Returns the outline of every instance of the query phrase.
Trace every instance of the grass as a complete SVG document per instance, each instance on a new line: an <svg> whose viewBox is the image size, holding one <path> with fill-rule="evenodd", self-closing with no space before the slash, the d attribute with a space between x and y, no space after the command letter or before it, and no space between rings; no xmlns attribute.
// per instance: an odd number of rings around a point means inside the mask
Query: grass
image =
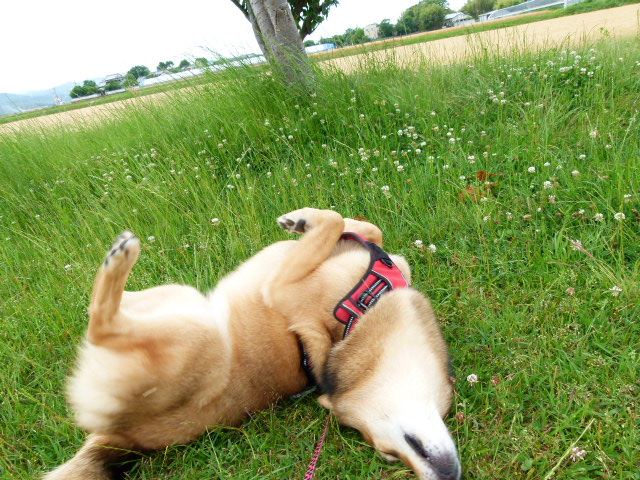
<svg viewBox="0 0 640 480"><path fill-rule="evenodd" d="M567 52L561 48L501 58L486 52L463 65L439 66L424 63L408 71L390 63L365 65L355 73L318 72L318 92L310 98L292 98L271 78L250 67L202 88L177 91L168 100L122 110L98 124L66 126L0 137L0 382L3 393L0 408L0 478L30 479L71 457L83 440L64 402L64 382L87 323L86 309L94 275L112 239L127 227L144 239L143 253L128 285L133 290L170 282L185 282L206 291L243 260L267 245L287 236L275 225L276 216L304 205L335 209L348 216L363 216L383 227L388 251L403 254L413 266L415 286L430 296L450 346L457 382L454 405L447 421L460 452L466 479L639 478L638 379L640 244L640 146L637 117L640 106L640 45L637 39L605 40ZM323 425L325 415L311 394L258 413L239 428L216 427L194 443L146 455L129 473L134 479L301 479ZM406 468L385 464L354 431L333 423L317 478L412 479ZM415 241L436 245L435 253ZM476 373L477 384L465 380Z"/></svg>
<svg viewBox="0 0 640 480"><path fill-rule="evenodd" d="M357 55L366 54L385 49L427 42L521 25L566 16L622 6L629 4L638 3L638 0L585 0L585 1L567 8L555 8L462 27L439 30L384 40L313 55L314 61L318 62ZM0 117L0 125L11 122L80 109L90 106L100 105L143 96L201 85L210 80L204 76L176 81L166 84L147 87L128 91L122 94L88 100Z"/></svg>

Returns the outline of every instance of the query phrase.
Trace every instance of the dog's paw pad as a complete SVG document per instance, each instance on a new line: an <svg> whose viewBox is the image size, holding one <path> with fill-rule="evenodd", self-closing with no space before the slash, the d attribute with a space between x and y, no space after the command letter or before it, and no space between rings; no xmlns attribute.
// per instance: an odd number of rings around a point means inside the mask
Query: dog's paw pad
<svg viewBox="0 0 640 480"><path fill-rule="evenodd" d="M278 223L280 227L287 231L291 233L295 233L300 234L305 233L309 229L309 225L306 219L295 215L296 212L292 212L278 218Z"/></svg>
<svg viewBox="0 0 640 480"><path fill-rule="evenodd" d="M125 231L119 235L107 254L104 264L106 266L114 263L118 263L119 260L130 261L135 261L139 252L140 243L137 237L131 231Z"/></svg>

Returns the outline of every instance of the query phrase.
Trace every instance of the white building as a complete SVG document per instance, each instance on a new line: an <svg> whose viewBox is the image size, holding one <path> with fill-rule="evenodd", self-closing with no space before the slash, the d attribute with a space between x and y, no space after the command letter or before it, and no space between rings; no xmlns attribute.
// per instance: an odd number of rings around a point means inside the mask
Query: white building
<svg viewBox="0 0 640 480"><path fill-rule="evenodd" d="M475 23L475 20L470 16L462 12L456 12L449 14L445 15L444 21L443 28L447 28L467 25Z"/></svg>
<svg viewBox="0 0 640 480"><path fill-rule="evenodd" d="M370 24L364 27L364 32L366 36L374 40L378 38L380 33L380 32L378 24L373 23L375 24Z"/></svg>
<svg viewBox="0 0 640 480"><path fill-rule="evenodd" d="M326 44L321 44L310 46L305 48L305 51L309 54L324 52L328 51L333 50L336 48L335 44L331 43L324 43Z"/></svg>

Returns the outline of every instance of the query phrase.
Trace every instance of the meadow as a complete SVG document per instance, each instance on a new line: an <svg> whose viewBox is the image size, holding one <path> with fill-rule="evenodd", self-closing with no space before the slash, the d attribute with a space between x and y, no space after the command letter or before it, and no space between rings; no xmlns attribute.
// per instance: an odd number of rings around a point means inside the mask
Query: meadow
<svg viewBox="0 0 640 480"><path fill-rule="evenodd" d="M32 479L73 456L83 438L64 402L64 383L87 324L87 308L94 275L115 235L129 228L143 240L143 251L127 287L134 290L171 282L189 283L205 291L246 258L271 243L288 237L274 222L280 214L304 206L335 209L346 216L362 216L382 227L387 251L405 255L413 267L414 285L431 298L450 349L457 382L453 406L447 422L457 443L466 479L640 479L638 381L640 242L640 140L637 117L640 106L640 38L621 40L604 38L592 44L498 57L485 48L460 65L438 66L421 59L403 69L390 62L364 62L352 73L318 69L316 90L312 95L293 96L271 76L251 67L212 77L210 84L174 92L166 101L143 103L105 118L100 124L70 125L0 136L0 479ZM255 415L239 428L214 427L197 442L146 454L128 470L131 479L301 479L326 417L312 393L288 400ZM386 464L354 431L333 422L319 466L317 479L413 479L405 467Z"/></svg>

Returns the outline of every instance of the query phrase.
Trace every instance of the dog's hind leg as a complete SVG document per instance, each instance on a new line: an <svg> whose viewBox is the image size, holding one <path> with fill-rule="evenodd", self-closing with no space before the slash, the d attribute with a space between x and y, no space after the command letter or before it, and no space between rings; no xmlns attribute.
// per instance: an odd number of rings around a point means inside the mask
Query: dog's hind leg
<svg viewBox="0 0 640 480"><path fill-rule="evenodd" d="M91 344L116 347L124 331L121 331L125 326L118 315L125 285L133 266L137 260L140 252L140 242L131 232L125 231L116 240L108 254L97 276L89 309L90 317L87 339Z"/></svg>

